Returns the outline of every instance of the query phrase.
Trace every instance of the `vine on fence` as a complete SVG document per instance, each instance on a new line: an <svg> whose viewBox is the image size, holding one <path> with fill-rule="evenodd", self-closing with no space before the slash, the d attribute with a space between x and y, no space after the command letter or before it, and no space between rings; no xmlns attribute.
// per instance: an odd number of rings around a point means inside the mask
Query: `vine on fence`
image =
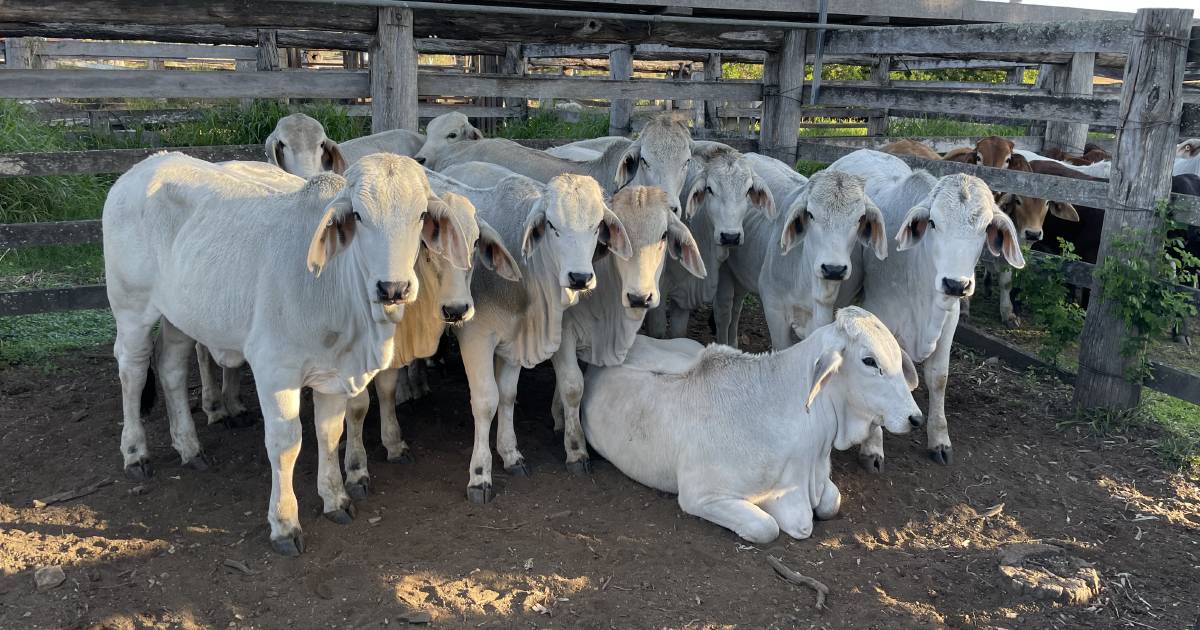
<svg viewBox="0 0 1200 630"><path fill-rule="evenodd" d="M1056 366L1064 350L1078 339L1083 327L1085 310L1069 298L1065 270L1066 262L1080 261L1080 257L1075 252L1074 245L1059 237L1060 257L1033 257L1026 251L1027 267L1014 273L1013 289L1020 294L1023 309L1036 325L1044 329L1047 333L1038 342L1037 356Z"/></svg>
<svg viewBox="0 0 1200 630"><path fill-rule="evenodd" d="M1171 232L1184 227L1171 219L1167 200L1161 200L1156 207L1161 219L1153 231L1125 228L1111 240L1112 250L1099 267L1096 276L1102 284L1105 297L1113 303L1128 331L1121 348L1122 356L1136 359L1126 377L1139 382L1145 379L1149 371L1147 352L1150 342L1167 334L1174 325L1198 313L1190 295L1172 289L1171 284L1191 284L1196 281L1200 260L1185 250L1184 236L1172 236ZM1138 255L1146 242L1162 242L1162 248L1143 257Z"/></svg>

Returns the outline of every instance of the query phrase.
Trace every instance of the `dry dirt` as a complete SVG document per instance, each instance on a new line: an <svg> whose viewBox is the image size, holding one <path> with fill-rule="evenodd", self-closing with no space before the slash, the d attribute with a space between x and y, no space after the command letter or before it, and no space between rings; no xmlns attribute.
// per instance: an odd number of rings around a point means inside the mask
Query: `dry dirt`
<svg viewBox="0 0 1200 630"><path fill-rule="evenodd" d="M859 469L853 453L835 453L835 478L845 498L839 519L817 524L811 539L748 547L730 532L682 513L673 497L639 486L602 461L588 478L567 474L548 413L553 374L544 368L524 374L517 411L518 437L535 475L526 479L495 475L501 488L494 503L477 507L465 501L471 430L464 377L453 359L437 378L434 395L400 409L404 430L417 458L412 464L372 463L374 495L359 504L356 522L343 527L320 518L310 427L295 478L309 552L294 560L270 552L264 517L270 482L260 424L244 429L201 427L200 436L217 465L202 474L179 467L160 404L147 427L157 475L141 495L122 477L119 453L120 409L115 365L106 347L60 359L51 374L29 367L0 372L0 628L384 627L427 618L437 627L781 627L890 628L958 626L1014 628L1091 627L1192 628L1200 615L1200 492L1196 481L1163 470L1144 434L1105 440L1055 426L1065 418L1069 390L956 350L948 406L956 459L953 467L936 466L925 457L923 433L888 438L886 474L872 477ZM996 548L1005 542L1051 541L1098 568L1103 590L1089 607L1067 607L1011 593L998 569ZM828 610L813 610L814 592L778 579L766 561L767 554L829 586ZM33 500L112 479L88 496L37 509ZM35 591L34 571L53 564L64 568L66 581L53 590ZM748 311L750 349L765 347L761 319ZM703 322L696 322L697 337L708 338ZM248 376L243 398L253 400Z"/></svg>

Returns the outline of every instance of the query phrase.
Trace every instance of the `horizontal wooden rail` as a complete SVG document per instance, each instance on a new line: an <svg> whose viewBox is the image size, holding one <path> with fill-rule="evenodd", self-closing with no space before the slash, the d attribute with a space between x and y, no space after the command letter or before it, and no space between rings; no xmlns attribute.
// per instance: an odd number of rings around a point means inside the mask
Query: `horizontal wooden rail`
<svg viewBox="0 0 1200 630"><path fill-rule="evenodd" d="M820 142L824 144L857 149L865 148L872 149L878 149L890 143L906 139L921 143L938 152L943 153L956 148L974 146L983 136L953 136L895 137L845 136L826 136L822 137L807 137L801 138L801 142L812 143ZM1013 141L1016 148L1033 151L1039 151L1042 146L1043 138L1039 136L1006 136Z"/></svg>
<svg viewBox="0 0 1200 630"><path fill-rule="evenodd" d="M0 292L0 317L64 311L92 309L105 309L109 307L105 285L93 285L81 287L54 289L41 289L5 292Z"/></svg>
<svg viewBox="0 0 1200 630"><path fill-rule="evenodd" d="M1132 19L1048 22L1037 24L977 24L904 28L887 27L867 30L833 31L826 34L824 54L923 55L1002 53L1020 54L1041 53L1106 53L1127 55L1132 43Z"/></svg>
<svg viewBox="0 0 1200 630"><path fill-rule="evenodd" d="M97 243L102 240L101 220L81 220L79 221L62 221L14 224L0 224L0 249L55 245L72 245Z"/></svg>
<svg viewBox="0 0 1200 630"><path fill-rule="evenodd" d="M110 59L125 58L188 59L219 59L254 60L258 57L256 48L249 46L219 46L192 44L106 42L65 40L37 42L35 53L40 56L69 57L92 57Z"/></svg>
<svg viewBox="0 0 1200 630"><path fill-rule="evenodd" d="M1103 99L1084 97L1060 97L1028 94L990 93L938 90L827 86L823 85L820 92L819 103L825 105L911 110L935 113L969 113L982 115L1033 120L1049 120L1095 124L1111 124L1117 117L1119 101L1115 99ZM803 100L808 103L811 87L805 86Z"/></svg>
<svg viewBox="0 0 1200 630"><path fill-rule="evenodd" d="M1059 261L1066 283L1078 287L1092 289L1095 285L1094 274L1096 265L1083 261L1067 261L1056 255L1034 250L1029 252L1031 259L1047 261L1054 260ZM1192 301L1200 309L1200 290L1189 286L1177 285L1171 285L1172 290L1189 295Z"/></svg>
<svg viewBox="0 0 1200 630"><path fill-rule="evenodd" d="M503 75L435 75L418 75L419 93L461 96L497 96L535 98L544 99L559 98L649 99L749 101L762 100L762 84L754 81L702 81L645 79L619 80L588 78L528 77L521 78Z"/></svg>
<svg viewBox="0 0 1200 630"><path fill-rule="evenodd" d="M244 160L262 160L265 155L263 145L222 145L199 147L120 149L35 153L0 154L0 177L120 173L149 156L162 151L179 151L207 161Z"/></svg>

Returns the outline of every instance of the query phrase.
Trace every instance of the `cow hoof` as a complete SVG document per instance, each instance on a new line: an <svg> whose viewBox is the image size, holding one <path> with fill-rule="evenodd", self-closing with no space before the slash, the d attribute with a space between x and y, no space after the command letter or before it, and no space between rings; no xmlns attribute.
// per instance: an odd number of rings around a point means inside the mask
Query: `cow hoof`
<svg viewBox="0 0 1200 630"><path fill-rule="evenodd" d="M256 418L247 412L239 415L232 415L225 417L222 421L226 428L231 429L243 429L254 425Z"/></svg>
<svg viewBox="0 0 1200 630"><path fill-rule="evenodd" d="M297 531L293 534L279 538L271 538L271 545L274 551L279 554L286 557L296 557L302 554L305 549L303 536L302 532Z"/></svg>
<svg viewBox="0 0 1200 630"><path fill-rule="evenodd" d="M356 511L352 503L344 508L323 513L324 517L340 525L347 525L353 522Z"/></svg>
<svg viewBox="0 0 1200 630"><path fill-rule="evenodd" d="M130 479L136 481L145 481L151 478L154 473L153 468L149 461L144 460L124 467L125 475Z"/></svg>
<svg viewBox="0 0 1200 630"><path fill-rule="evenodd" d="M491 502L495 497L492 485L489 483L485 483L479 486L469 486L467 490L467 498L470 503L481 505Z"/></svg>
<svg viewBox="0 0 1200 630"><path fill-rule="evenodd" d="M353 499L361 500L367 498L370 493L370 477L364 477L354 482L347 482L345 485L346 493Z"/></svg>
<svg viewBox="0 0 1200 630"><path fill-rule="evenodd" d="M567 462L566 467L569 472L575 475L583 475L590 474L592 470L590 459L585 458L572 462Z"/></svg>
<svg viewBox="0 0 1200 630"><path fill-rule="evenodd" d="M207 471L212 463L209 457L202 451L201 451L188 461L183 463L183 466L194 471L201 472Z"/></svg>
<svg viewBox="0 0 1200 630"><path fill-rule="evenodd" d="M505 470L511 475L517 477L529 477L532 473L531 468L524 459L518 461L518 463L510 467L506 467Z"/></svg>
<svg viewBox="0 0 1200 630"><path fill-rule="evenodd" d="M1005 320L1005 324L1008 328L1012 329L1016 329L1021 327L1021 323L1019 318L1014 315L1010 317Z"/></svg>
<svg viewBox="0 0 1200 630"><path fill-rule="evenodd" d="M929 455L932 460L942 465L951 465L953 461L952 447L948 445L940 446L929 450Z"/></svg>
<svg viewBox="0 0 1200 630"><path fill-rule="evenodd" d="M415 463L415 459L409 450L406 449L399 454L394 456L389 454L387 457L387 462L399 464L410 464Z"/></svg>
<svg viewBox="0 0 1200 630"><path fill-rule="evenodd" d="M880 454L860 453L858 459L861 467L870 474L882 474L884 470L884 456Z"/></svg>

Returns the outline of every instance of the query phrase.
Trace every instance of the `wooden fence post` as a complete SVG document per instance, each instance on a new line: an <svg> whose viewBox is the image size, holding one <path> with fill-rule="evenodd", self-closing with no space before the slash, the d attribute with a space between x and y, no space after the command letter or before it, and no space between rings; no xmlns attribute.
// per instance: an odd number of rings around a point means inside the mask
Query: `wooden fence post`
<svg viewBox="0 0 1200 630"><path fill-rule="evenodd" d="M1133 41L1125 70L1115 146L1097 266L1103 265L1106 257L1141 258L1156 256L1163 243L1149 237L1161 221L1154 208L1157 201L1168 197L1171 187L1171 168L1183 105L1182 85L1192 11L1183 9L1142 9L1137 12L1132 29ZM1126 378L1126 371L1140 359L1122 356L1120 349L1128 331L1114 304L1105 295L1101 285L1092 294L1080 343L1079 369L1073 402L1077 408L1130 409L1139 402L1141 385ZM1128 229L1141 231L1136 251L1113 251L1113 238Z"/></svg>
<svg viewBox="0 0 1200 630"><path fill-rule="evenodd" d="M376 35L370 43L370 78L372 105L372 133L395 129L418 130L417 74L418 58L413 39L413 10L390 7L383 7L378 9L378 23Z"/></svg>
<svg viewBox="0 0 1200 630"><path fill-rule="evenodd" d="M277 46L277 35L275 30L260 30L257 31L257 44L256 53L257 57L256 68L259 71L275 71L280 69L280 61L279 50Z"/></svg>
<svg viewBox="0 0 1200 630"><path fill-rule="evenodd" d="M527 72L527 65L521 44L511 43L506 46L501 68L502 74L520 77L525 76ZM527 98L505 97L503 103L505 108L518 108L520 118L524 118L527 113Z"/></svg>
<svg viewBox="0 0 1200 630"><path fill-rule="evenodd" d="M890 71L892 56L879 56L871 71L871 80L879 86L885 88L891 86ZM883 109L879 116L872 116L868 118L867 132L868 136L887 136L889 117L888 110Z"/></svg>
<svg viewBox="0 0 1200 630"><path fill-rule="evenodd" d="M610 105L610 118L609 135L628 135L631 131L631 118L634 102L629 99L612 99ZM615 46L609 54L610 79L627 80L633 77L632 47L628 45Z"/></svg>
<svg viewBox="0 0 1200 630"><path fill-rule="evenodd" d="M6 63L5 67L8 69L33 69L34 63L34 38L16 38L10 37L6 39Z"/></svg>
<svg viewBox="0 0 1200 630"><path fill-rule="evenodd" d="M723 129L718 111L723 104L721 101L709 100L702 103L705 126L714 132L719 132ZM705 78L709 81L719 81L722 77L722 53L709 53L705 62Z"/></svg>
<svg viewBox="0 0 1200 630"><path fill-rule="evenodd" d="M764 97L761 123L759 152L781 160L790 165L794 164L797 158L798 133L802 118L803 87L805 75L806 33L801 30L790 30L785 34L782 47L777 54L769 54L764 65Z"/></svg>
<svg viewBox="0 0 1200 630"><path fill-rule="evenodd" d="M1096 53L1074 53L1070 63L1054 72L1052 82L1048 85L1052 95L1079 96L1090 96L1093 92L1093 79ZM1084 123L1070 123L1055 121L1047 121L1043 145L1043 150L1059 148L1069 153L1082 154L1087 140L1088 125Z"/></svg>

